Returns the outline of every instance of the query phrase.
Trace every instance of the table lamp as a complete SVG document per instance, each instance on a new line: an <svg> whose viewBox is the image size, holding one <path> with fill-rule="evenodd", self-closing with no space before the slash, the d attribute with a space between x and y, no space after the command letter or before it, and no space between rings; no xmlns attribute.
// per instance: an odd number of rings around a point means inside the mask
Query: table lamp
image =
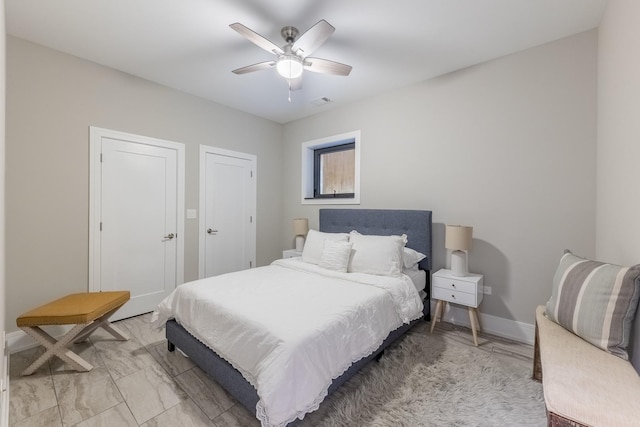
<svg viewBox="0 0 640 427"><path fill-rule="evenodd" d="M296 251L302 251L303 249L305 237L308 231L308 218L297 218L293 220L293 226L295 237L295 247Z"/></svg>
<svg viewBox="0 0 640 427"><path fill-rule="evenodd" d="M472 242L472 236L473 228L469 226L453 225L447 225L446 228L445 247L452 250L451 259L451 275L462 277L468 275L467 260L467 251L471 248Z"/></svg>

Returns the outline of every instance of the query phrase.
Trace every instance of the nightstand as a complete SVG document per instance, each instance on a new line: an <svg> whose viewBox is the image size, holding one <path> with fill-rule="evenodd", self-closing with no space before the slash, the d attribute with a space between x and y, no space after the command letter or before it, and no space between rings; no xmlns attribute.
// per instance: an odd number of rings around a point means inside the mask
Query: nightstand
<svg viewBox="0 0 640 427"><path fill-rule="evenodd" d="M433 274L432 279L432 292L431 297L437 301L431 328L432 333L436 323L442 316L445 304L450 303L466 306L468 309L469 318L475 345L478 347L477 332L481 330L477 312L477 309L483 298L483 275L469 273L467 276L456 276L452 275L450 270L446 269L442 269Z"/></svg>
<svg viewBox="0 0 640 427"><path fill-rule="evenodd" d="M302 251L298 251L294 249L283 250L282 257L285 258L290 258L302 256Z"/></svg>

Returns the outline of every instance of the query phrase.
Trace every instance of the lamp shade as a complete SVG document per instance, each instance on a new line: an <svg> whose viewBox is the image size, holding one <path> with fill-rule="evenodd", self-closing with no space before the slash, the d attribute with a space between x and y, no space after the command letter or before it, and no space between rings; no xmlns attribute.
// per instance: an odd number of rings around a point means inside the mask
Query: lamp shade
<svg viewBox="0 0 640 427"><path fill-rule="evenodd" d="M293 220L293 225L294 235L299 236L304 236L307 234L308 230L308 219L306 218L297 218Z"/></svg>
<svg viewBox="0 0 640 427"><path fill-rule="evenodd" d="M467 250L471 249L472 241L472 237L473 227L468 226L454 225L446 225L445 247L448 249L455 250Z"/></svg>

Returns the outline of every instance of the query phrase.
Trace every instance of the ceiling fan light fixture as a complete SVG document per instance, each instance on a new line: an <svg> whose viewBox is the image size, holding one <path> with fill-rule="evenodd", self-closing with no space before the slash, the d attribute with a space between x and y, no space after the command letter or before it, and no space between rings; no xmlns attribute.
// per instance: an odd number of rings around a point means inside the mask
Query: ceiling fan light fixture
<svg viewBox="0 0 640 427"><path fill-rule="evenodd" d="M262 49L276 56L275 60L262 62L232 70L236 74L245 74L251 72L276 68L279 75L288 80L289 92L302 89L302 75L305 70L317 73L341 76L348 76L352 70L351 66L333 61L309 56L327 40L336 29L323 18L298 37L299 32L295 27L287 26L282 28L281 33L287 44L280 47L249 28L237 22L229 25L234 30L251 42Z"/></svg>
<svg viewBox="0 0 640 427"><path fill-rule="evenodd" d="M276 67L279 74L283 77L287 79L295 79L301 76L303 69L303 65L301 60L298 56L294 55L281 55L277 62Z"/></svg>

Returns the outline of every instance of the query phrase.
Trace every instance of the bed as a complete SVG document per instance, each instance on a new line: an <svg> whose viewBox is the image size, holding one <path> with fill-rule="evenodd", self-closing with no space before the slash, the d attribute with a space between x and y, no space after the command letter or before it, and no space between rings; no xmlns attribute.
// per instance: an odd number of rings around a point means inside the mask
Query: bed
<svg viewBox="0 0 640 427"><path fill-rule="evenodd" d="M320 209L319 214L319 231L326 233L350 233L353 229L366 236L376 236L406 235L406 246L427 256L416 265L423 273L423 289L420 295L422 313L403 315L401 304L411 305L418 288L407 290L412 281L402 275L405 282L401 292L395 289L396 284L387 284L387 277L366 278L367 286L361 286L358 278L356 284L342 290L340 301L335 301L335 305L347 304L350 298L362 298L370 292L372 300L382 294L386 301L396 302L395 313L402 321L399 326L383 331L390 324L391 320L382 326L376 326L384 321L379 319L393 317L389 303L383 308L376 307L374 311L353 315L367 318L367 334L376 335L373 348L367 348L367 344L355 343L362 346L351 351L351 340L357 343L360 339L357 331L348 331L348 343L336 341L323 332L311 340L303 338L297 352L307 352L303 355L283 362L282 366L293 366L293 375L297 374L298 379L304 377L305 389L288 389L292 380L279 378L272 381L276 387L275 392L258 394L256 389L265 390L258 385L269 381L258 382L249 369L243 369L247 363L262 367L278 366L278 373L281 367L269 353L259 356L264 351L287 352L277 339L271 340L254 338L254 333L232 326L225 323L228 316L219 314L215 321L205 319L207 313L199 311L202 298L193 296L192 301L182 312L196 312L189 320L177 313L174 318L166 314L166 334L170 352L177 347L192 359L199 367L213 378L266 426L284 426L288 423L295 424L296 419L317 408L321 401L344 383L373 358L379 357L386 348L404 334L419 320L417 316L430 321L429 282L432 259L431 244L431 212L412 210ZM282 279L276 287L282 286L288 301L295 300L290 287L286 287L287 280L293 280L300 274L305 275L305 285L312 287L318 267L294 260L277 260L270 266L231 274L224 280L236 282L229 286L225 293L241 292L234 301L242 299L242 306L254 307L248 311L261 311L258 300L273 301L266 298L272 294L261 293L263 284L260 274L276 270ZM322 392L316 396L315 391L310 391L309 402L304 403L304 410L292 414L283 414L276 403L268 403L272 395L294 396L295 400L303 399L306 391L320 385ZM294 305L312 312L313 308L324 307L321 311L331 311L329 306L323 306L322 294L315 297L299 296L305 301ZM346 361L341 362L313 360L314 354L326 352L330 348L330 352L345 352ZM278 324L269 325L270 319L262 318L260 322L249 316L243 320L259 329L274 328L273 334L279 338ZM220 348L216 353L211 347L228 341L226 334L235 334L236 340L231 346L237 359L230 357L230 347ZM322 378L315 381L316 373L308 370L311 366L326 375L331 374L328 385L323 386ZM197 323L220 325L220 331L213 332L214 328L197 330ZM308 328L313 329L318 327L310 312ZM289 340L298 340L299 332L308 326L300 326ZM342 273L326 273L337 280L343 280ZM256 346L242 349L235 348L244 344ZM360 273L345 273L352 277L360 278ZM195 281L193 287L203 287ZM211 299L219 298L219 294L214 294ZM311 298L315 302L311 305L307 304ZM322 284L329 289L334 285ZM363 295L351 295L360 291ZM405 302L397 303L403 297ZM238 341L238 334L244 337ZM172 300L167 306L176 303ZM356 354L357 358L349 359ZM233 365L226 360L232 360Z"/></svg>

